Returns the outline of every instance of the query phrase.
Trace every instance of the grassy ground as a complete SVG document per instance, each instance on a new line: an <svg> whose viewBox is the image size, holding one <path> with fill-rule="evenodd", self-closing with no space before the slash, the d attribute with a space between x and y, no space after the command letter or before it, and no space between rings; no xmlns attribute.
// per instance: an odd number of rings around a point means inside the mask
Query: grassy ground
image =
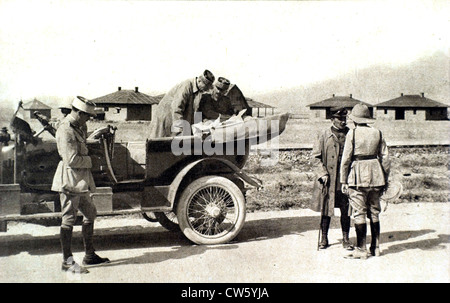
<svg viewBox="0 0 450 303"><path fill-rule="evenodd" d="M381 130L386 141L390 146L398 143L416 144L437 144L441 143L450 144L450 121L427 121L417 122L395 121L377 121L372 125ZM305 145L312 145L319 132L330 126L330 121L310 121L302 119L292 119L288 121L285 131L279 136L279 142L281 147L291 147Z"/></svg>
<svg viewBox="0 0 450 303"><path fill-rule="evenodd" d="M280 151L278 164L271 166L260 166L268 155L251 155L244 169L249 174L263 181L265 187L258 191L253 189L247 192L248 212L282 209L290 209L309 208L312 190L314 174L312 172L310 150L298 150L294 151ZM390 148L392 162L391 179L402 182L403 193L395 203L422 202L448 202L450 197L449 178L449 148L445 147L437 148Z"/></svg>

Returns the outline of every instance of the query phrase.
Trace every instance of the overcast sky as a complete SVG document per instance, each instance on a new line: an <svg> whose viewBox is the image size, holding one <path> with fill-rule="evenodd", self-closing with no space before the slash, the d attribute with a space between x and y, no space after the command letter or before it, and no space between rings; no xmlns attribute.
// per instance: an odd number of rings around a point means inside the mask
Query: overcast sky
<svg viewBox="0 0 450 303"><path fill-rule="evenodd" d="M137 85L142 92L154 95L165 92L178 82L197 75L207 68L217 76L227 77L249 96L305 84L334 77L351 70L365 68L377 64L401 65L440 51L449 54L450 1L221 1L59 1L44 1L0 0L0 102L15 104L21 99L28 101L35 97L68 98L77 95L93 98L114 92L119 85L124 89L133 89Z"/></svg>

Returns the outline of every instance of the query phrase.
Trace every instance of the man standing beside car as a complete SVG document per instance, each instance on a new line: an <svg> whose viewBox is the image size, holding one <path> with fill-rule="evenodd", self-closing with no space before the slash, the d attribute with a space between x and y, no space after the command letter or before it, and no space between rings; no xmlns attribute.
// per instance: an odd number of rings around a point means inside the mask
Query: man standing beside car
<svg viewBox="0 0 450 303"><path fill-rule="evenodd" d="M324 130L319 136L314 145L312 154L315 170L316 177L312 197L312 201L313 209L321 212L321 220L320 224L321 234L321 240L319 244L319 249L325 249L329 247L328 234L331 218L334 214L334 208L339 208L341 213L340 220L343 238L342 244L344 249L353 251L353 247L349 240L350 221L349 210L349 201L347 196L342 193L340 181L340 164L344 146L346 134L350 129L346 126L347 110L344 108L331 108L331 127Z"/></svg>
<svg viewBox="0 0 450 303"><path fill-rule="evenodd" d="M91 265L109 262L109 259L99 257L95 252L93 245L94 222L97 214L96 208L92 201L90 194L96 190L95 183L91 172L92 162L88 152L86 141L86 123L91 116L95 116L95 104L83 97L78 96L72 103L72 111L61 123L56 132L56 139L58 152L61 158L54 176L52 187L53 191L59 192L62 211L62 219L60 231L60 238L63 256L62 269L64 271L76 273L86 273L89 271L74 261L71 248L72 235L73 227L77 217L78 209L83 214L82 233L85 250L85 256L83 259L83 265Z"/></svg>

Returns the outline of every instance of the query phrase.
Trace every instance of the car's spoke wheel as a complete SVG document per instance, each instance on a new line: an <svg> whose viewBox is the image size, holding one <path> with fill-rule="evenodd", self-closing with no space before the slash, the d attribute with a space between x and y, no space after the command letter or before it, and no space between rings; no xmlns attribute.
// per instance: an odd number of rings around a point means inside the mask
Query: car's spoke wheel
<svg viewBox="0 0 450 303"><path fill-rule="evenodd" d="M181 195L177 208L177 215L180 227L186 237L195 243L200 244L217 244L229 242L238 234L243 226L245 219L245 198L243 194L236 184L226 178L218 176L207 176L198 179L188 185Z"/></svg>

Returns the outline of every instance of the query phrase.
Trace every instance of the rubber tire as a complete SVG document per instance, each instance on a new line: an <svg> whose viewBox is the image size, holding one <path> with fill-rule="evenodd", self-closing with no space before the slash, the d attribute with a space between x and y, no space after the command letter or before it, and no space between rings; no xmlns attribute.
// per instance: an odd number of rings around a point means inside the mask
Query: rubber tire
<svg viewBox="0 0 450 303"><path fill-rule="evenodd" d="M200 245L211 245L227 243L237 236L245 222L246 210L245 199L244 195L237 185L225 177L217 176L207 176L197 179L189 184L181 194L177 207L177 215L180 229L189 240ZM237 219L235 224L231 230L220 236L209 236L203 235L194 230L189 221L187 211L189 202L195 193L201 189L211 186L217 186L228 192L231 196L237 209Z"/></svg>

